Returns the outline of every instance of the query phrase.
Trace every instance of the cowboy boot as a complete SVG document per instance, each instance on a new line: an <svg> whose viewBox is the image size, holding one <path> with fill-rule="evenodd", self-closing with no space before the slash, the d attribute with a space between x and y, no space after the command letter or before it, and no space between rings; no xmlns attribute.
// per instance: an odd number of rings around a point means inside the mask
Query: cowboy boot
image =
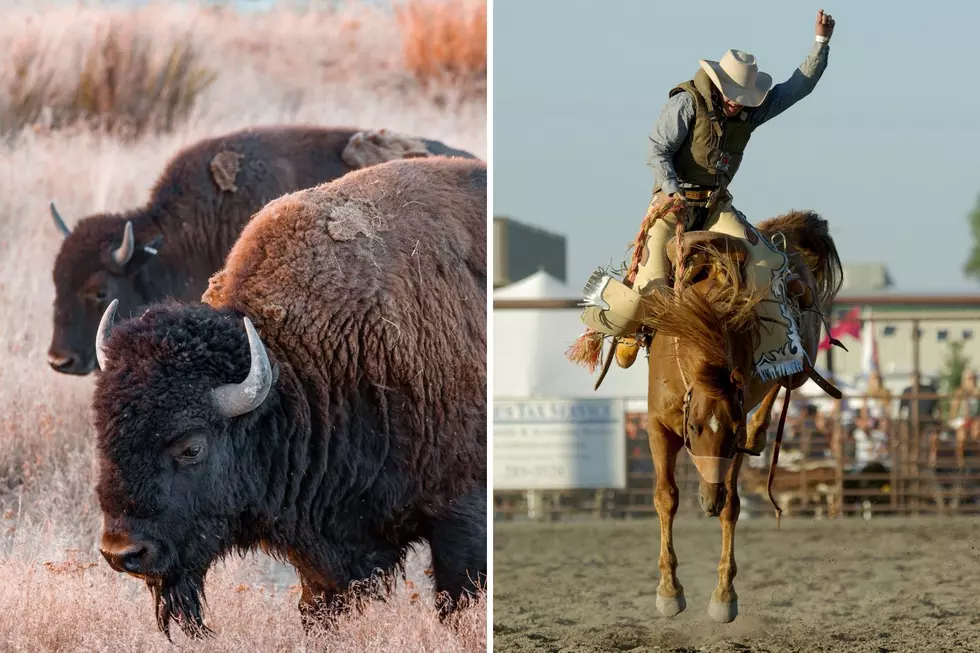
<svg viewBox="0 0 980 653"><path fill-rule="evenodd" d="M589 327L604 334L625 339L622 359L617 345L617 362L622 367L629 367L635 359L638 346L632 337L639 328L642 308L641 295L651 293L656 289L668 285L667 259L665 247L675 224L659 219L648 231L645 246L646 254L641 262L631 287L616 279L599 268L592 274L583 291L585 298L582 304L586 307L581 316L582 321Z"/></svg>

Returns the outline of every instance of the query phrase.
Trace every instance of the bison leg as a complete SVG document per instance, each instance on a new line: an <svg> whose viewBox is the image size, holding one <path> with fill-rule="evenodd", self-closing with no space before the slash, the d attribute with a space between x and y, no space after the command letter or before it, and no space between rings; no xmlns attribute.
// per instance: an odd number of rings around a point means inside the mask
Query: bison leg
<svg viewBox="0 0 980 653"><path fill-rule="evenodd" d="M719 582L711 597L708 608L708 614L715 622L728 623L734 620L738 613L737 595L733 583L737 570L734 552L735 527L740 513L740 502L737 485L739 470L744 456L738 453L726 480L727 496L726 503L719 517L722 528L722 553L718 568Z"/></svg>
<svg viewBox="0 0 980 653"><path fill-rule="evenodd" d="M450 516L433 523L429 540L432 554L433 572L437 597L436 605L441 619L445 619L456 611L464 594L471 596L484 588L487 575L487 536L486 513L487 489L482 487L454 502Z"/></svg>
<svg viewBox="0 0 980 653"><path fill-rule="evenodd" d="M302 590L299 605L302 625L308 634L318 628L329 628L336 617L361 611L368 601L383 601L387 599L394 587L394 573L405 551L388 543L362 539L353 549L370 552L369 556L356 560L340 557L315 566L304 566L295 555L289 556L299 574ZM316 570L327 567L338 571L334 577L326 577ZM336 552L345 550L341 545L330 547Z"/></svg>
<svg viewBox="0 0 980 653"><path fill-rule="evenodd" d="M675 616L687 608L683 588L676 576L677 559L673 546L672 527L679 503L679 494L674 473L681 440L677 436L651 421L649 428L649 440L656 473L655 506L660 522L660 551L658 564L661 577L658 585L656 603L658 611L667 618Z"/></svg>
<svg viewBox="0 0 980 653"><path fill-rule="evenodd" d="M745 449L753 454L759 454L764 450L767 443L767 432L771 422L772 410L780 389L779 383L775 383L766 395L752 418L747 430Z"/></svg>

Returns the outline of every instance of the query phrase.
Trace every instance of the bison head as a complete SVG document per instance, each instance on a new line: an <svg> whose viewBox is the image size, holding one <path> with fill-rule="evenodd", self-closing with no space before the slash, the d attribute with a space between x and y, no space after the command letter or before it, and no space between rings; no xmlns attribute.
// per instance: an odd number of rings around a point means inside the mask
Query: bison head
<svg viewBox="0 0 980 653"><path fill-rule="evenodd" d="M48 360L51 367L61 373L83 375L90 373L96 365L94 338L99 319L111 300L117 300L121 313L128 315L147 302L139 274L155 255L162 242L161 236L143 245L137 245L132 222L121 217L97 216L81 221L74 232L70 231L52 202L50 208L55 224L65 237L54 266L53 277L55 286L54 325Z"/></svg>
<svg viewBox="0 0 980 653"><path fill-rule="evenodd" d="M155 304L138 319L125 320L112 329L117 300L113 300L101 321L95 346L101 369L93 401L98 438L99 476L96 491L104 517L100 549L111 568L144 579L154 597L158 627L169 636L169 623L174 618L188 635L206 633L201 610L205 576L211 564L229 552L247 550L252 544L241 535L264 505L267 476L276 465L270 452L277 400L272 388L278 375L251 321L205 305ZM265 438L247 437L260 430Z"/></svg>

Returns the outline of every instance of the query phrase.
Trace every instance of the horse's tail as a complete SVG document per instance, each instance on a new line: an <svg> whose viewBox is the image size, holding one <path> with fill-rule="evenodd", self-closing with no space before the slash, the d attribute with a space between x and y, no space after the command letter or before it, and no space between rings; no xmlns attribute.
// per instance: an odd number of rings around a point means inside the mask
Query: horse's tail
<svg viewBox="0 0 980 653"><path fill-rule="evenodd" d="M843 269L833 237L829 234L829 223L813 211L792 211L786 214L765 220L758 225L759 230L771 238L778 232L785 236L787 249L796 250L813 274L820 308L823 312L829 310L843 283Z"/></svg>

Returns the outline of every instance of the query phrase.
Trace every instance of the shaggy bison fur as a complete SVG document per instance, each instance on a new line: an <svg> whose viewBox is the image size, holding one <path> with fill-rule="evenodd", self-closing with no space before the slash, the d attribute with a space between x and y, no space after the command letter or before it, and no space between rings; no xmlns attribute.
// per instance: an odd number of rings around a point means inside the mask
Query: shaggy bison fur
<svg viewBox="0 0 980 653"><path fill-rule="evenodd" d="M164 301L112 328L112 304L99 329L97 351L104 371L97 380L94 407L100 468L96 493L105 517L100 547L111 567L145 579L155 600L159 627L166 633L172 618L189 634L204 632L201 599L207 569L225 554L261 549L294 565L302 583L300 609L305 626L360 604L351 584L371 577L375 571L400 572L408 547L424 540L430 544L440 615L447 616L486 579L486 235L486 166L482 161L436 157L383 163L272 201L248 224L199 304Z"/></svg>
<svg viewBox="0 0 980 653"><path fill-rule="evenodd" d="M112 300L117 298L120 315L131 316L152 302L171 297L186 301L199 299L211 275L221 267L228 252L248 220L268 202L288 193L336 179L349 171L402 156L450 155L474 158L470 154L429 139L417 139L384 130L364 131L352 128L325 128L299 125L251 128L197 142L173 157L152 189L148 202L141 208L118 214L97 214L81 220L70 231L52 202L51 209L56 225L65 236L52 273L56 292L53 314L53 333L48 355L49 365L60 373L86 375L95 368L94 335L101 315Z"/></svg>

